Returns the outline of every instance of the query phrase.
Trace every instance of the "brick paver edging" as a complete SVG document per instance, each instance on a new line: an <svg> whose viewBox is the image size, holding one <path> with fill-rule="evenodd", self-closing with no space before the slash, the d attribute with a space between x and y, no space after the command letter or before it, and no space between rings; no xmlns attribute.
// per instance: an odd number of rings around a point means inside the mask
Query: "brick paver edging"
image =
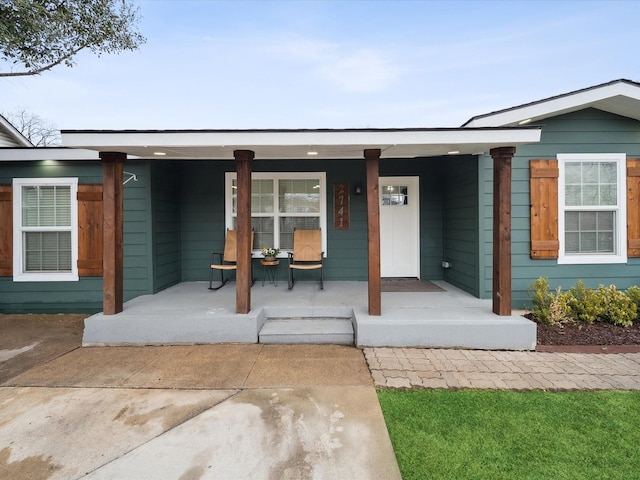
<svg viewBox="0 0 640 480"><path fill-rule="evenodd" d="M376 387L405 389L409 388L444 389L472 388L476 389L547 390L640 390L640 353L596 354L559 353L439 349L374 347L362 349L375 383Z"/></svg>

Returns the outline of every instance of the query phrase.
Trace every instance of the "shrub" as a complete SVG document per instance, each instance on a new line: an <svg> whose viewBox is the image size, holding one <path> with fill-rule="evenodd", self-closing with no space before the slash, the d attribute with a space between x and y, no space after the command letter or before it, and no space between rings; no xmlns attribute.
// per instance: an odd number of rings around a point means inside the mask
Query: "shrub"
<svg viewBox="0 0 640 480"><path fill-rule="evenodd" d="M557 288L555 295L550 291L547 278L540 277L528 287L528 294L534 306L530 310L537 322L551 325L568 321L590 324L597 322L604 322L626 327L632 325L640 310L640 287L635 286L630 288L625 292L618 291L614 284L607 287L600 285L596 290L587 288L581 280L566 292L562 293L560 287Z"/></svg>
<svg viewBox="0 0 640 480"><path fill-rule="evenodd" d="M569 302L572 297L569 292L561 293L561 287L557 287L555 296L554 296L550 306L550 318L551 324L557 324L575 320L569 303Z"/></svg>
<svg viewBox="0 0 640 480"><path fill-rule="evenodd" d="M626 327L632 325L633 321L637 315L637 305L624 292L618 291L614 284L607 287L600 285L597 290L597 294L602 310L602 315L601 320L615 325Z"/></svg>
<svg viewBox="0 0 640 480"><path fill-rule="evenodd" d="M550 291L547 279L548 278L540 277L529 286L527 292L534 306L530 310L537 322L545 324L552 324L551 317L551 305L555 296Z"/></svg>
<svg viewBox="0 0 640 480"><path fill-rule="evenodd" d="M625 293L636 305L639 311L640 311L640 287L634 285L627 289Z"/></svg>
<svg viewBox="0 0 640 480"><path fill-rule="evenodd" d="M603 313L603 309L596 293L593 289L586 288L583 282L579 280L576 285L569 290L567 298L567 303L570 310L572 319L577 322L591 324L600 319Z"/></svg>
<svg viewBox="0 0 640 480"><path fill-rule="evenodd" d="M528 293L534 306L530 310L537 322L551 325L563 322L571 319L567 305L565 295L561 293L560 287L557 288L555 296L551 291L546 278L540 277L528 287Z"/></svg>

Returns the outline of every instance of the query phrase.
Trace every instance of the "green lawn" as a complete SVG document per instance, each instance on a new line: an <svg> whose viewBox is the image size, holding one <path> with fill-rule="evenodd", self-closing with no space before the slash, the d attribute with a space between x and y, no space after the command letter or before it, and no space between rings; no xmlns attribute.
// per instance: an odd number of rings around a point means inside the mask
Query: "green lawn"
<svg viewBox="0 0 640 480"><path fill-rule="evenodd" d="M603 391L599 392L524 392L481 390L423 390L403 391L381 390L378 395L402 475L403 480L418 479L573 479L640 479L640 392Z"/></svg>

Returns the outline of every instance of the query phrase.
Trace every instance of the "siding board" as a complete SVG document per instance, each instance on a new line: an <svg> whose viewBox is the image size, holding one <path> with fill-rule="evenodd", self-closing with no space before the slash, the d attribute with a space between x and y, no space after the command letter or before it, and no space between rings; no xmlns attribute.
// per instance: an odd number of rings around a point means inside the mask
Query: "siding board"
<svg viewBox="0 0 640 480"><path fill-rule="evenodd" d="M478 201L479 195L477 177L479 169L476 157L455 157L447 159L444 181L443 195L444 199L444 235L443 257L439 259L438 264L443 260L449 261L454 267L447 269L440 268L444 280L478 297L480 293L480 262L478 249L479 233Z"/></svg>
<svg viewBox="0 0 640 480"><path fill-rule="evenodd" d="M152 245L153 268L152 289L154 293L178 283L182 280L181 266L180 195L180 168L178 163L174 161L164 161L162 162L154 162L152 170L152 216L153 234L151 239Z"/></svg>

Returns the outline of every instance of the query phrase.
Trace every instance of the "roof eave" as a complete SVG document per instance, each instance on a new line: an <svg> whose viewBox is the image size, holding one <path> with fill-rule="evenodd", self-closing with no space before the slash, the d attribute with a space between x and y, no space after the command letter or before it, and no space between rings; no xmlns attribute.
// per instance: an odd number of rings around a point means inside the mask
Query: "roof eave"
<svg viewBox="0 0 640 480"><path fill-rule="evenodd" d="M279 159L306 158L309 151L315 152L314 159L338 159L363 158L363 149L378 148L382 150L382 158L412 158L428 156L445 155L453 151L463 154L477 154L498 146L516 146L540 141L540 129L536 127L521 128L489 128L411 129L349 130L233 130L133 131L80 131L66 130L62 132L63 141L66 146L101 151L116 151L140 158L213 159L232 159L234 150L248 149L255 151L255 159Z"/></svg>
<svg viewBox="0 0 640 480"><path fill-rule="evenodd" d="M92 161L99 160L98 152L85 149L74 149L62 147L31 147L15 148L7 147L5 148L0 148L0 162L19 162L50 161Z"/></svg>
<svg viewBox="0 0 640 480"><path fill-rule="evenodd" d="M461 126L467 128L513 126L525 124L587 108L594 108L640 120L640 84L623 79L613 81L522 105L473 117Z"/></svg>
<svg viewBox="0 0 640 480"><path fill-rule="evenodd" d="M27 147L36 148L15 126L4 117L5 116L0 115L0 127L4 129L18 145L17 146Z"/></svg>

